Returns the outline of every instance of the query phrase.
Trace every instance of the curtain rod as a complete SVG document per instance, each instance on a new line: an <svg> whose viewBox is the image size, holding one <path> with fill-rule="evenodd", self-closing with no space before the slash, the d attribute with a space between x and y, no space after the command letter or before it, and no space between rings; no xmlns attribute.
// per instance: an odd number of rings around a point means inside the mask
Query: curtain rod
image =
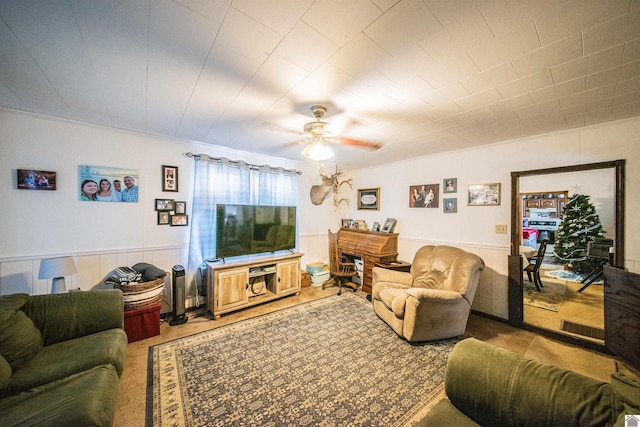
<svg viewBox="0 0 640 427"><path fill-rule="evenodd" d="M294 173L298 175L302 175L302 172L294 169L287 169L280 167L273 167L269 165L258 165L247 163L243 161L233 160L223 157L218 158L209 156L210 155L199 153L201 154L195 154L190 152L186 152L184 156L197 160L206 161L210 163L228 164L239 167L246 167L253 170L268 170L277 171L285 173Z"/></svg>

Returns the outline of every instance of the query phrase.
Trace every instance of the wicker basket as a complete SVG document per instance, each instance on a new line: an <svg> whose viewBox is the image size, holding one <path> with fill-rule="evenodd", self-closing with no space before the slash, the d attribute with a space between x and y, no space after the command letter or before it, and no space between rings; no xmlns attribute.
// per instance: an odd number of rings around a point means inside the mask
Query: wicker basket
<svg viewBox="0 0 640 427"><path fill-rule="evenodd" d="M164 285L165 277L159 278L152 281L147 282L133 283L122 283L124 284L116 283L112 283L114 287L121 290L124 294L128 294L145 292L152 289L156 288L161 285Z"/></svg>
<svg viewBox="0 0 640 427"><path fill-rule="evenodd" d="M162 301L163 297L163 293L161 291L159 294L150 298L145 299L131 302L124 302L124 310L128 311L129 310L136 310L140 309L156 304L161 301Z"/></svg>
<svg viewBox="0 0 640 427"><path fill-rule="evenodd" d="M124 295L124 310L137 310L160 302L163 298L163 292L165 284L165 278L163 277L148 282L132 283L111 283L116 289L120 289Z"/></svg>

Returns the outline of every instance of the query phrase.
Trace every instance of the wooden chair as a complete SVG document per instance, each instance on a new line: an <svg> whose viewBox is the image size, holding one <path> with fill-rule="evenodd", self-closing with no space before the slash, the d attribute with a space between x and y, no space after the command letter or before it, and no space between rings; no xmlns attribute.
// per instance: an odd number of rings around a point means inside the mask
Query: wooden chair
<svg viewBox="0 0 640 427"><path fill-rule="evenodd" d="M543 261L545 255L546 249L548 243L548 239L544 239L541 243L536 256L529 259L529 264L523 269L527 274L529 281L534 283L535 286L538 291L541 292L543 286L540 277L540 273L539 271Z"/></svg>
<svg viewBox="0 0 640 427"><path fill-rule="evenodd" d="M332 233L330 229L328 232L329 242L329 266L331 278L332 279L322 284L323 291L327 287L337 284L339 288L338 296L340 295L343 286L351 288L354 292L357 291L357 285L345 279L357 276L356 264L351 262L345 257L340 254L338 249L337 234Z"/></svg>

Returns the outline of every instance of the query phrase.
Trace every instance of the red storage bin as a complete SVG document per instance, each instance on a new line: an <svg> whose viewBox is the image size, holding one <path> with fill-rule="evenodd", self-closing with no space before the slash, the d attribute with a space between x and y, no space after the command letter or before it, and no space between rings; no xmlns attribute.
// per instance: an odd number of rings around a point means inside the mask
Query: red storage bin
<svg viewBox="0 0 640 427"><path fill-rule="evenodd" d="M160 303L135 310L124 310L124 329L127 335L129 343L155 336L160 335L160 313L162 305L163 304Z"/></svg>

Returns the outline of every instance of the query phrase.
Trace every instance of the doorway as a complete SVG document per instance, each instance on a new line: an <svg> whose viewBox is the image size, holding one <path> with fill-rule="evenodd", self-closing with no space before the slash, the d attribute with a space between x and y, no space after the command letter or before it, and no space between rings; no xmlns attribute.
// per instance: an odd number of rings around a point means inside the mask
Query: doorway
<svg viewBox="0 0 640 427"><path fill-rule="evenodd" d="M563 292L558 311L543 309L525 304L528 281L527 275L522 272L528 261L521 255L523 246L532 246L532 233L525 233L531 230L527 207L536 209L544 204L548 209L540 212L549 216L549 221L541 221L552 229L551 221L560 222L560 218L553 219L552 207L564 206L572 195L581 193L590 195L603 224L606 236L614 240L613 264L620 267L624 262L624 160L610 162L516 172L512 172L512 217L511 254L509 258L509 319L510 323L581 345L597 347L604 347L604 306L603 287L600 282L578 292L584 286L578 281L567 280L568 275L563 273L564 266L554 255L553 245L545 258L546 268L541 268L541 279L549 287ZM546 274L556 269L556 275ZM563 211L555 210L556 217Z"/></svg>

